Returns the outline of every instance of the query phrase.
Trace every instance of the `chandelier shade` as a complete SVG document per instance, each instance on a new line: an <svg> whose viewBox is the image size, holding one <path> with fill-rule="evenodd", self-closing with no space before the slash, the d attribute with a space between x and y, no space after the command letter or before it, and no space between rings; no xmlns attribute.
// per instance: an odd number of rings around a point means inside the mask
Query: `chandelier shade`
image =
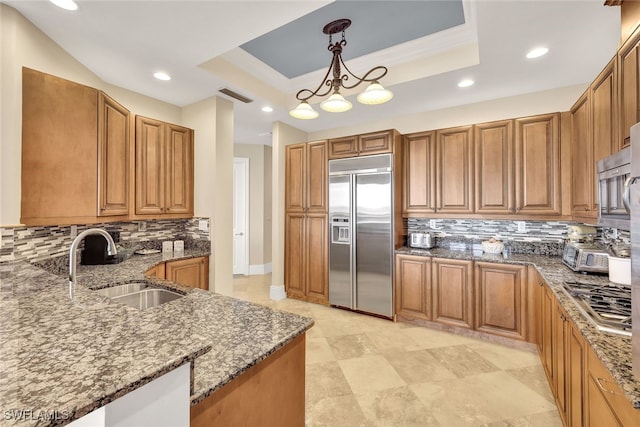
<svg viewBox="0 0 640 427"><path fill-rule="evenodd" d="M358 102L368 105L375 105L384 103L392 99L393 93L380 84L379 80L387 74L387 68L383 66L376 66L365 73L363 77L359 77L352 73L341 58L342 51L347 42L345 38L345 30L352 24L350 19L340 19L326 24L322 31L329 36L329 42L328 49L333 55L330 65L321 83L315 90L305 89L300 90L295 96L301 103L289 112L292 117L303 119L312 119L318 117L318 113L309 105L309 99L316 97L323 97L332 92L330 96L320 104L322 109L329 112L343 112L352 109L352 104L340 92L341 88L352 89L364 82L371 83L357 98ZM342 39L333 43L332 35L342 32ZM348 83L351 77L355 83ZM346 73L341 73L343 68Z"/></svg>

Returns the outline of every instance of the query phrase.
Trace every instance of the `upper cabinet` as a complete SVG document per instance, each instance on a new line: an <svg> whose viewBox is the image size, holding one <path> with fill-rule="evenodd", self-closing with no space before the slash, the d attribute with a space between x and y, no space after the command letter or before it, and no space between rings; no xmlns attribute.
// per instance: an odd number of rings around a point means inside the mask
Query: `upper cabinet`
<svg viewBox="0 0 640 427"><path fill-rule="evenodd" d="M619 89L619 98L618 105L620 109L619 116L619 126L620 132L617 143L616 151L630 145L630 127L640 121L640 86L638 80L640 76L639 69L640 65L638 61L640 58L638 52L640 48L640 28L621 46L616 57L617 65Z"/></svg>
<svg viewBox="0 0 640 427"><path fill-rule="evenodd" d="M471 126L460 127L438 130L436 134L436 210L441 213L472 213L474 209L473 192L473 135Z"/></svg>
<svg viewBox="0 0 640 427"><path fill-rule="evenodd" d="M286 146L285 162L286 183L285 206L287 212L310 212L327 213L327 186L328 182L327 145L327 141L317 141Z"/></svg>
<svg viewBox="0 0 640 427"><path fill-rule="evenodd" d="M516 213L524 215L562 215L561 196L561 178L560 113L555 113L516 119L515 123L515 181L516 193L515 197Z"/></svg>
<svg viewBox="0 0 640 427"><path fill-rule="evenodd" d="M343 158L367 155L391 153L394 151L394 145L395 139L398 135L396 131L390 130L386 131L378 132L333 139L328 140L328 160Z"/></svg>
<svg viewBox="0 0 640 427"><path fill-rule="evenodd" d="M403 167L404 172L403 201L403 212L407 214L435 212L435 132L429 132L419 133L406 136L404 142L404 156Z"/></svg>
<svg viewBox="0 0 640 427"><path fill-rule="evenodd" d="M96 89L23 67L23 112L22 141L21 222L27 225L62 225L84 223L93 223L126 218L129 211L129 112L115 101Z"/></svg>
<svg viewBox="0 0 640 427"><path fill-rule="evenodd" d="M514 211L514 198L513 147L513 120L506 120L476 125L474 134L475 174L475 189L476 211L482 213L508 214Z"/></svg>
<svg viewBox="0 0 640 427"><path fill-rule="evenodd" d="M135 167L136 183L135 194L135 214L168 217L184 217L193 215L193 131L187 128L144 117L136 116Z"/></svg>

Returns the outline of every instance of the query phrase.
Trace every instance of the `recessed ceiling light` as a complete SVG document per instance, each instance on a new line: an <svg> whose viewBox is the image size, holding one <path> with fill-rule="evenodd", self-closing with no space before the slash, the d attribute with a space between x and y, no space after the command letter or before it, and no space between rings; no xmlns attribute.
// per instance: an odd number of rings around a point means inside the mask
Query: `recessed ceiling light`
<svg viewBox="0 0 640 427"><path fill-rule="evenodd" d="M264 112L268 113L273 112L273 108L269 106L263 106L261 110Z"/></svg>
<svg viewBox="0 0 640 427"><path fill-rule="evenodd" d="M465 80L461 80L458 84L458 87L462 88L467 87L468 87L474 84L474 81L470 79L463 79Z"/></svg>
<svg viewBox="0 0 640 427"><path fill-rule="evenodd" d="M526 55L527 58L531 59L540 57L548 53L549 49L545 47L538 47L529 51Z"/></svg>
<svg viewBox="0 0 640 427"><path fill-rule="evenodd" d="M77 10L78 8L77 4L72 0L50 0L50 2L61 8L72 11Z"/></svg>
<svg viewBox="0 0 640 427"><path fill-rule="evenodd" d="M154 77L157 79L165 81L171 80L171 78L167 73L163 72L156 72L155 74L154 72Z"/></svg>

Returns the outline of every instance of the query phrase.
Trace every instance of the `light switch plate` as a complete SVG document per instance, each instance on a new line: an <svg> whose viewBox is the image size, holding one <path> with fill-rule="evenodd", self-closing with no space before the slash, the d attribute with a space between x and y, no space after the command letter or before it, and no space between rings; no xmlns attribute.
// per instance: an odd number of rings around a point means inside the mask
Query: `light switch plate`
<svg viewBox="0 0 640 427"><path fill-rule="evenodd" d="M71 225L70 228L70 236L71 238L75 238L76 237L78 233L77 232L77 225Z"/></svg>
<svg viewBox="0 0 640 427"><path fill-rule="evenodd" d="M198 225L198 229L201 231L208 231L208 220L199 220Z"/></svg>
<svg viewBox="0 0 640 427"><path fill-rule="evenodd" d="M429 222L429 226L431 229L435 229L437 227L437 223L435 219L430 219Z"/></svg>
<svg viewBox="0 0 640 427"><path fill-rule="evenodd" d="M515 222L517 226L517 232L520 233L526 233L526 222L524 221L515 221Z"/></svg>
<svg viewBox="0 0 640 427"><path fill-rule="evenodd" d="M145 221L142 221L138 222L138 232L142 232L146 231L147 227L147 225Z"/></svg>

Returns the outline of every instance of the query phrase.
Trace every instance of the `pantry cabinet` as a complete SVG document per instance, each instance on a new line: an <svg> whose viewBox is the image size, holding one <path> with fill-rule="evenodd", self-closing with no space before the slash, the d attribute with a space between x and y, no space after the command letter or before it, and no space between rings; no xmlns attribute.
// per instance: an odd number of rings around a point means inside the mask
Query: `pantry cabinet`
<svg viewBox="0 0 640 427"><path fill-rule="evenodd" d="M432 263L432 304L433 320L442 323L464 328L473 329L473 301L473 261L433 258Z"/></svg>
<svg viewBox="0 0 640 427"><path fill-rule="evenodd" d="M399 315L426 320L431 320L431 273L432 263L430 258L421 256L403 255L396 255L395 262L395 307L396 315Z"/></svg>
<svg viewBox="0 0 640 427"><path fill-rule="evenodd" d="M475 300L476 304L475 329L481 331L516 339L527 340L526 315L526 266L500 264L483 262L475 262Z"/></svg>
<svg viewBox="0 0 640 427"><path fill-rule="evenodd" d="M286 146L285 155L285 289L289 297L328 305L328 216L327 205L328 201L327 140Z"/></svg>
<svg viewBox="0 0 640 427"><path fill-rule="evenodd" d="M141 116L136 116L135 167L136 182L135 195L135 215L176 218L193 216L193 186L194 178L193 165L194 161L193 130L184 127Z"/></svg>
<svg viewBox="0 0 640 427"><path fill-rule="evenodd" d="M22 83L22 135L21 222L27 225L61 225L124 220L129 212L129 112L105 94L95 89L31 69L23 68Z"/></svg>

